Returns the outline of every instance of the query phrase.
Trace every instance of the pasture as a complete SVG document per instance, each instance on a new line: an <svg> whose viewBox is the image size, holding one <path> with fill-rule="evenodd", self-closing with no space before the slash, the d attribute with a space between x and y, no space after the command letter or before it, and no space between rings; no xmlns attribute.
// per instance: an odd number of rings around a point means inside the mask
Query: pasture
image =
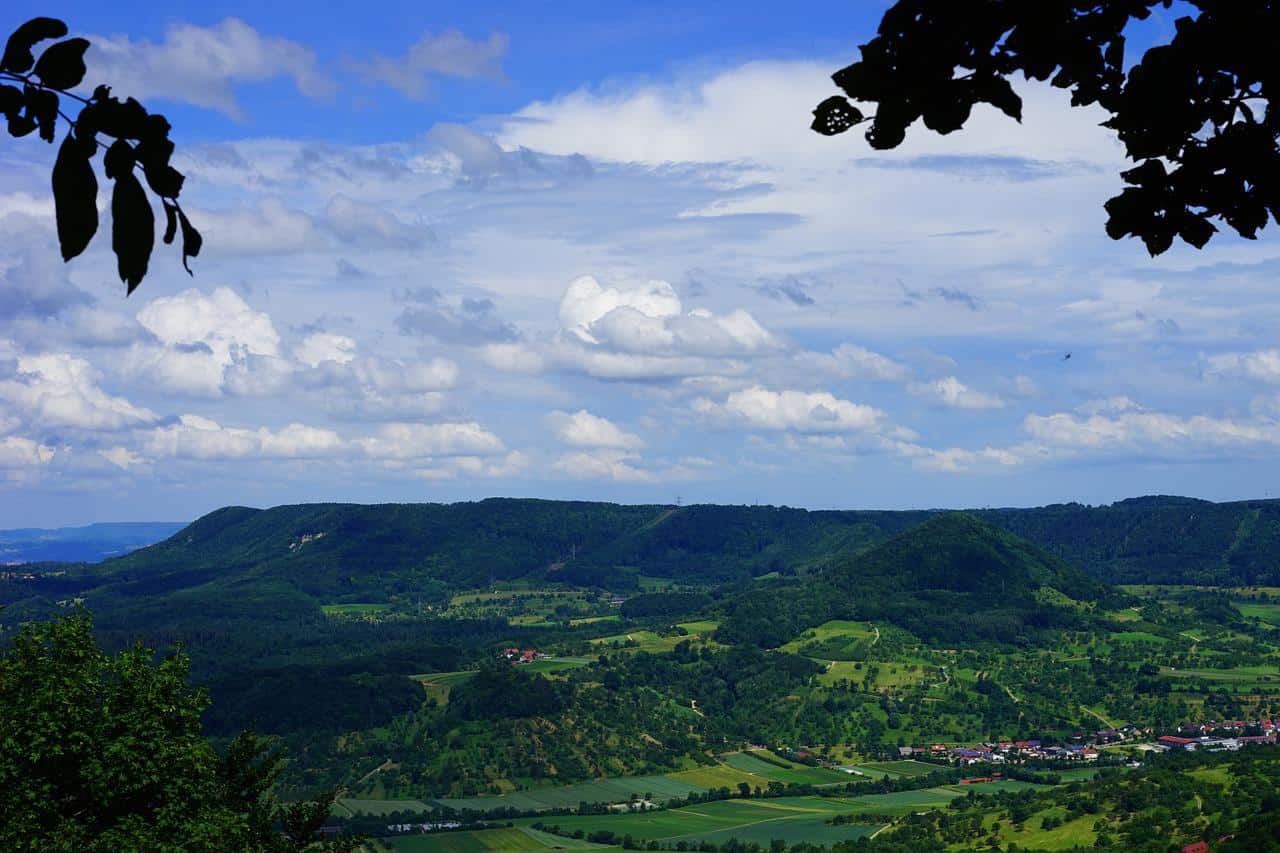
<svg viewBox="0 0 1280 853"><path fill-rule="evenodd" d="M386 603L347 603L343 604L325 604L320 606L322 611L326 616L335 617L348 617L352 618L373 617L390 609L391 605Z"/></svg>
<svg viewBox="0 0 1280 853"><path fill-rule="evenodd" d="M407 835L378 839L378 844L397 853L492 853L523 853L527 851L617 849L613 847L569 838L563 838L526 827L499 828L459 832L445 832Z"/></svg>
<svg viewBox="0 0 1280 853"><path fill-rule="evenodd" d="M774 839L782 839L790 843L805 841L824 843L855 839L871 833L878 827L856 825L832 826L824 822L832 815L856 811L849 801L812 797L784 797L767 799L735 799L696 804L677 810L612 815L558 816L543 819L544 825L558 825L564 831L583 830L584 834L606 830L618 837L629 835L640 841L658 841L665 844L681 841L723 843L733 838L767 844ZM517 825L530 825L534 819L519 819Z"/></svg>

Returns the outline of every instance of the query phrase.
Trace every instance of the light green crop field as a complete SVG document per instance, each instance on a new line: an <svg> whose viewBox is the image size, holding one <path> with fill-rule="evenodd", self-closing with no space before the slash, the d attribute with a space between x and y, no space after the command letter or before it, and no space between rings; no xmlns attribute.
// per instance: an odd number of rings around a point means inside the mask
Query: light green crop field
<svg viewBox="0 0 1280 853"><path fill-rule="evenodd" d="M576 618L570 620L570 625L575 627L581 625L594 624L604 622L616 622L621 620L620 614L610 614L610 615Z"/></svg>
<svg viewBox="0 0 1280 853"><path fill-rule="evenodd" d="M688 631L690 635L707 636L714 632L720 624L718 620L701 620L688 622L679 623L679 627L683 628Z"/></svg>
<svg viewBox="0 0 1280 853"><path fill-rule="evenodd" d="M1280 603L1237 603L1235 605L1246 618L1255 618L1272 625L1280 626Z"/></svg>
<svg viewBox="0 0 1280 853"><path fill-rule="evenodd" d="M386 603L349 603L345 604L329 604L321 605L322 612L328 616L366 616L384 612L390 609L391 605Z"/></svg>
<svg viewBox="0 0 1280 853"><path fill-rule="evenodd" d="M1169 641L1165 638L1148 632L1140 631L1124 631L1122 632L1115 632L1110 635L1110 640L1115 643L1123 644L1128 643L1141 643L1164 644Z"/></svg>
<svg viewBox="0 0 1280 853"><path fill-rule="evenodd" d="M460 810L486 811L501 808L514 808L520 810L540 810L563 807L575 807L584 801L592 803L615 803L626 802L634 796L639 797L649 794L658 802L685 796L692 792L702 792L705 788L680 779L666 776L638 776L634 777L621 777L593 782L533 789L489 796L439 799L432 802Z"/></svg>
<svg viewBox="0 0 1280 853"><path fill-rule="evenodd" d="M669 778L695 785L710 790L724 787L736 791L739 784L744 782L753 787L767 787L768 779L731 766L718 765L706 767L701 767L669 774Z"/></svg>
<svg viewBox="0 0 1280 853"><path fill-rule="evenodd" d="M563 838L526 827L501 828L461 832L446 832L410 835L379 839L381 844L399 853L495 853L555 850L601 850L617 848L569 838Z"/></svg>
<svg viewBox="0 0 1280 853"><path fill-rule="evenodd" d="M420 800L387 800L340 798L336 804L351 813L381 816L399 812L425 813L430 811L435 807L430 803Z"/></svg>
<svg viewBox="0 0 1280 853"><path fill-rule="evenodd" d="M823 843L856 839L879 828L858 825L832 826L824 823L829 816L856 810L847 801L812 797L753 800L735 799L697 804L676 810L608 815L547 817L542 822L569 831L581 828L585 834L607 829L620 837L629 834L642 841L658 840L663 843L682 841L723 843L733 838L767 844L773 839L782 839L792 843L804 841ZM532 823L532 819L519 819L516 824Z"/></svg>
<svg viewBox="0 0 1280 853"><path fill-rule="evenodd" d="M846 782L850 779L849 775L837 770L794 764L787 768L776 766L749 753L734 753L723 757L725 764L763 779L765 785L769 781L777 781L786 784L794 783L819 785Z"/></svg>
<svg viewBox="0 0 1280 853"><path fill-rule="evenodd" d="M442 705L448 703L451 690L456 685L474 676L474 671L461 671L459 672L435 673L411 676L412 679L421 683L428 698L433 699Z"/></svg>
<svg viewBox="0 0 1280 853"><path fill-rule="evenodd" d="M893 775L911 777L923 776L942 768L928 763L911 760L898 760L900 761L870 762L861 766L874 772L882 773L887 772Z"/></svg>

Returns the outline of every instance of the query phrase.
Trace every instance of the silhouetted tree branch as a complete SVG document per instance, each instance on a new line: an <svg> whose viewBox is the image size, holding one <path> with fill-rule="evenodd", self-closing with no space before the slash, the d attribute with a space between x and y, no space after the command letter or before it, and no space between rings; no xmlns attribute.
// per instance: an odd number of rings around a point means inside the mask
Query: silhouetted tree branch
<svg viewBox="0 0 1280 853"><path fill-rule="evenodd" d="M91 43L84 38L71 38L53 43L37 59L31 49L40 42L67 36L67 24L54 18L38 17L23 24L8 38L0 64L0 114L5 117L10 136L21 137L35 132L48 143L54 142L59 116L69 125L53 167L52 182L60 247L65 262L83 253L98 229L97 180L92 160L102 148L104 174L114 182L112 197L112 248L116 255L119 275L131 294L146 275L155 237L155 214L136 172L140 171L148 187L159 197L167 221L163 241L170 245L181 230L183 266L191 273L187 258L198 256L203 240L177 202L185 177L169 163L175 147L169 137L170 125L163 115L150 113L132 97L122 102L111 95L110 86L98 85L89 99L69 91L81 84L87 72L83 56ZM82 105L74 120L61 110L64 98Z"/></svg>
<svg viewBox="0 0 1280 853"><path fill-rule="evenodd" d="M1112 115L1103 125L1115 131L1136 166L1120 174L1128 186L1106 203L1108 235L1115 239L1139 236L1153 256L1168 250L1176 236L1200 249L1218 229L1211 220L1222 221L1250 240L1273 218L1280 220L1280 111L1271 103L1280 91L1280 4L1266 0L1185 0L1197 13L1179 18L1172 41L1152 47L1126 72L1126 29L1131 21L1147 19L1154 7L1170 8L1172 0L900 0L885 13L875 38L861 46L861 59L832 76L846 96L832 96L817 106L812 128L831 136L868 122L865 138L874 149L894 149L917 119L942 135L962 128L976 103L988 103L1020 122L1023 103L1007 79L1015 74L1070 90L1073 106L1097 104ZM854 102L877 105L874 115L865 115Z"/></svg>

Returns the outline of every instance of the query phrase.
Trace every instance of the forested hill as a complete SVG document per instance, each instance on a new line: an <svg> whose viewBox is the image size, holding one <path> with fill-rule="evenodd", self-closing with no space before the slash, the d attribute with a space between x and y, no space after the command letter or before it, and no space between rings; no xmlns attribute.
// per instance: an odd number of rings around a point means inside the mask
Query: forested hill
<svg viewBox="0 0 1280 853"><path fill-rule="evenodd" d="M359 586L364 575L432 577L452 585L474 585L502 579L547 574L571 582L623 587L638 574L714 582L819 568L844 555L862 552L939 513L935 511L808 511L790 508L704 505L679 507L502 499L474 503L366 505L327 504L286 506L265 510L227 508L203 517L165 542L103 564L105 572L131 574L166 568L230 570L241 568L285 577L305 587ZM1095 507L1067 503L1037 508L975 510L971 514L1014 533L1096 577L1110 582L1193 583L1229 585L1280 584L1280 501L1217 503L1174 497L1146 497Z"/></svg>
<svg viewBox="0 0 1280 853"><path fill-rule="evenodd" d="M724 602L725 619L716 635L721 640L770 648L834 618L894 624L929 642L951 643L989 641L1026 645L1047 632L1081 625L1080 604L1100 601L1112 595L1110 587L1026 541L968 513L946 513L935 516L864 553L846 557L810 578L771 580Z"/></svg>

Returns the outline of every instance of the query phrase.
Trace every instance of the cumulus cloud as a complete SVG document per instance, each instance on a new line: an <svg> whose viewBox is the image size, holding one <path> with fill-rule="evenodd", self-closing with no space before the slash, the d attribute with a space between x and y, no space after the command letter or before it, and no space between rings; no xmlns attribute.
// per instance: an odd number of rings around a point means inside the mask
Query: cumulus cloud
<svg viewBox="0 0 1280 853"><path fill-rule="evenodd" d="M450 29L437 34L427 31L400 57L376 56L367 62L349 61L349 65L368 79L384 83L409 98L425 97L433 77L498 80L504 79L501 62L509 46L509 38L501 32L492 32L486 40L473 40L456 30Z"/></svg>
<svg viewBox="0 0 1280 853"><path fill-rule="evenodd" d="M361 445L369 456L377 459L393 461L406 461L455 456L493 456L506 451L500 438L474 421L453 423L423 424L397 423L387 424L374 436L361 440Z"/></svg>
<svg viewBox="0 0 1280 853"><path fill-rule="evenodd" d="M139 312L138 321L159 343L138 343L126 353L122 364L126 373L145 378L164 389L184 394L217 397L226 392L229 369L236 367L238 388L242 391L253 390L255 374L263 374L262 392L276 391L289 369L276 361L280 353L280 337L267 313L253 310L237 293L221 286L208 295L193 288L174 296L155 299Z"/></svg>
<svg viewBox="0 0 1280 853"><path fill-rule="evenodd" d="M694 411L718 421L744 426L750 429L770 431L791 431L806 433L878 432L888 425L885 413L873 407L838 398L827 392L810 392L795 390L776 391L757 386L730 393L723 402L715 402L705 398L698 398L693 403Z"/></svg>
<svg viewBox="0 0 1280 853"><path fill-rule="evenodd" d="M340 193L331 198L323 213L323 222L338 238L348 244L372 248L390 248L409 249L418 247L434 239L431 229L423 225L410 225L382 206L355 200L344 194Z"/></svg>
<svg viewBox="0 0 1280 853"><path fill-rule="evenodd" d="M314 368L325 362L334 362L338 364L346 364L354 360L357 347L356 341L349 336L319 332L308 335L294 350L294 357L301 363Z"/></svg>
<svg viewBox="0 0 1280 853"><path fill-rule="evenodd" d="M264 427L254 430L222 426L213 420L200 416L188 414L180 416L175 422L158 427L143 439L144 452L150 457L207 460L279 459L312 458L333 455L342 451L345 442L335 432L294 422L276 431Z"/></svg>
<svg viewBox="0 0 1280 853"><path fill-rule="evenodd" d="M796 355L797 362L803 366L848 379L866 379L890 382L905 381L911 373L906 366L888 357L851 343L844 343L836 347L829 353L806 352Z"/></svg>
<svg viewBox="0 0 1280 853"><path fill-rule="evenodd" d="M0 469L19 469L39 467L50 462L55 456L55 449L28 438L17 436L0 437Z"/></svg>
<svg viewBox="0 0 1280 853"><path fill-rule="evenodd" d="M92 36L88 61L96 76L112 82L115 92L145 101L150 98L174 101L220 111L234 118L243 117L234 92L238 85L280 78L290 79L301 95L314 98L329 95L336 89L333 81L319 69L314 52L301 44L281 37L264 35L239 18L227 18L214 26L204 27L179 22L169 26L160 42L117 36Z"/></svg>
<svg viewBox="0 0 1280 853"><path fill-rule="evenodd" d="M656 281L631 289L604 287L593 276L582 276L570 283L560 302L559 317L562 329L576 341L594 347L642 355L719 357L760 353L778 347L777 340L746 311L736 310L726 315L716 315L704 309L684 311L680 298L668 282Z"/></svg>
<svg viewBox="0 0 1280 853"><path fill-rule="evenodd" d="M575 447L623 450L634 450L643 446L644 442L639 436L625 431L608 419L594 415L584 409L571 414L560 410L552 413L546 418L555 435L561 442Z"/></svg>
<svg viewBox="0 0 1280 853"><path fill-rule="evenodd" d="M15 415L31 426L43 430L70 428L91 431L117 431L158 421L158 416L148 409L134 405L125 398L108 394L98 386L99 373L86 360L63 353L49 353L40 355L19 357L16 364L16 372L11 378L0 380L0 400L4 401L10 415Z"/></svg>
<svg viewBox="0 0 1280 853"><path fill-rule="evenodd" d="M1240 376L1268 384L1280 384L1280 350L1268 349L1251 352L1239 352L1220 354L1207 359L1208 373L1230 376Z"/></svg>
<svg viewBox="0 0 1280 853"><path fill-rule="evenodd" d="M654 482L657 478L652 472L638 467L634 463L640 458L637 454L611 449L598 449L594 450L566 454L557 459L553 465L554 469L576 479L589 479L608 480L620 482Z"/></svg>
<svg viewBox="0 0 1280 853"><path fill-rule="evenodd" d="M908 387L909 392L917 396L926 397L949 408L974 409L995 409L1004 407L1004 401L997 396L972 389L953 376L926 382L911 383Z"/></svg>

